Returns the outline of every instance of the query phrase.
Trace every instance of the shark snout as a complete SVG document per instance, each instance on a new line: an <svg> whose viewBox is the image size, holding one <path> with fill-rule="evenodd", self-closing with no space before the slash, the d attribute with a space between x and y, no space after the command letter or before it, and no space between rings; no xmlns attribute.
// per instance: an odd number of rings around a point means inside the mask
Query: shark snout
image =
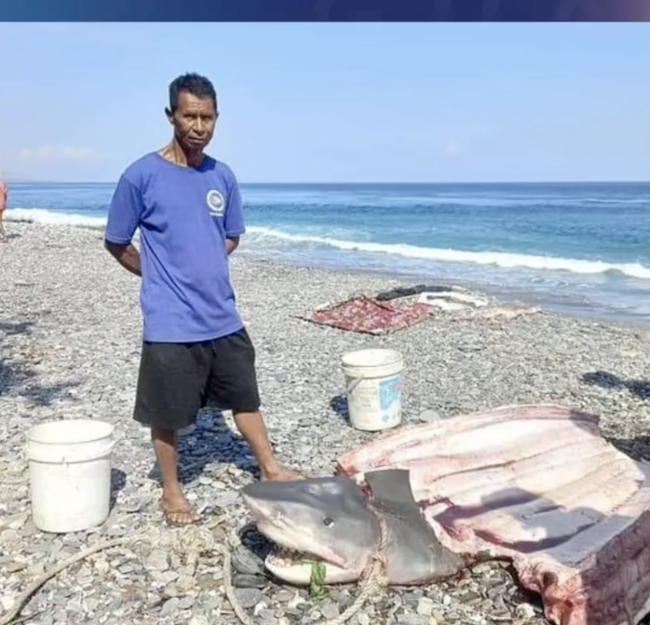
<svg viewBox="0 0 650 625"><path fill-rule="evenodd" d="M244 493L242 493L242 498L244 503L255 520L258 521L263 518L271 516L272 511L265 501L251 496Z"/></svg>
<svg viewBox="0 0 650 625"><path fill-rule="evenodd" d="M290 494L290 488L291 482L255 482L245 486L241 492L242 499L252 514L256 519L273 516L280 508Z"/></svg>

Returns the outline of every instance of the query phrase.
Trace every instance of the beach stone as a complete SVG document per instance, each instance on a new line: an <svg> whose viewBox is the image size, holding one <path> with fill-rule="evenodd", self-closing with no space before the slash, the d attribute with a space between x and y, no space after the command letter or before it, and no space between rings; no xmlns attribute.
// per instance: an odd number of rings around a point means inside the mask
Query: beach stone
<svg viewBox="0 0 650 625"><path fill-rule="evenodd" d="M268 581L265 577L259 575L255 575L235 574L232 579L233 586L239 588L255 588L262 589L267 585Z"/></svg>
<svg viewBox="0 0 650 625"><path fill-rule="evenodd" d="M236 594L239 602L244 609L252 608L258 604L261 600L263 595L259 589L253 588L240 588L236 590Z"/></svg>
<svg viewBox="0 0 650 625"><path fill-rule="evenodd" d="M179 574L177 571L169 570L163 570L158 577L162 583L166 584L170 584L175 581L179 579ZM154 570L156 569L151 569Z"/></svg>
<svg viewBox="0 0 650 625"><path fill-rule="evenodd" d="M186 596L182 598L181 598L179 602L178 606L180 610L187 610L192 608L195 603L195 598L191 596Z"/></svg>
<svg viewBox="0 0 650 625"><path fill-rule="evenodd" d="M427 616L431 616L434 608L434 602L428 598L424 597L419 600L417 606L417 614Z"/></svg>
<svg viewBox="0 0 650 625"><path fill-rule="evenodd" d="M0 544L10 545L10 544L18 542L20 539L20 535L16 529L10 529L6 529L0 532Z"/></svg>
<svg viewBox="0 0 650 625"><path fill-rule="evenodd" d="M277 621L273 610L266 608L256 611L256 616L260 623L264 623L266 625L276 625Z"/></svg>
<svg viewBox="0 0 650 625"><path fill-rule="evenodd" d="M438 411L432 410L426 410L419 414L419 420L423 422L436 422L442 419L441 415Z"/></svg>
<svg viewBox="0 0 650 625"><path fill-rule="evenodd" d="M14 530L19 530L23 528L29 518L27 512L14 515L7 520L5 524L9 529Z"/></svg>
<svg viewBox="0 0 650 625"><path fill-rule="evenodd" d="M276 598L279 602L287 603L293 599L294 595L291 591L282 590L277 593Z"/></svg>
<svg viewBox="0 0 650 625"><path fill-rule="evenodd" d="M197 585L196 579L190 575L180 575L176 583L178 589L182 592L186 592L195 588Z"/></svg>
<svg viewBox="0 0 650 625"><path fill-rule="evenodd" d="M332 620L336 619L340 615L340 611L338 606L334 602L330 601L326 601L320 608L321 613L324 618L328 620Z"/></svg>
<svg viewBox="0 0 650 625"><path fill-rule="evenodd" d="M214 503L215 507L222 509L227 509L233 506L239 499L239 493L235 492L226 492L214 498Z"/></svg>
<svg viewBox="0 0 650 625"><path fill-rule="evenodd" d="M23 570L28 567L28 564L24 562L19 562L15 561L9 563L4 566L5 571L9 574L19 572Z"/></svg>
<svg viewBox="0 0 650 625"><path fill-rule="evenodd" d="M219 604L219 599L214 595L209 595L201 594L197 603L204 612L211 612L217 608Z"/></svg>
<svg viewBox="0 0 650 625"><path fill-rule="evenodd" d="M180 600L176 597L172 597L163 604L161 611L161 616L166 617L170 617L175 616L179 608Z"/></svg>
<svg viewBox="0 0 650 625"><path fill-rule="evenodd" d="M398 625L427 625L429 619L425 616L417 614L404 614L399 617L397 621Z"/></svg>

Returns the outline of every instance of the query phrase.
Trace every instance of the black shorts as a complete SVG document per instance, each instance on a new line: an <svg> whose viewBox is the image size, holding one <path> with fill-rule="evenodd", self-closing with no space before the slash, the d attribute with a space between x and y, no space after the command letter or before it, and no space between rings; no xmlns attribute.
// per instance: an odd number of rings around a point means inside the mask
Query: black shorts
<svg viewBox="0 0 650 625"><path fill-rule="evenodd" d="M230 410L235 414L243 412L255 412L259 410L260 402L255 367L255 349L246 330L225 337L198 343L156 343L144 342L142 351L134 414L135 420L145 425L161 429L179 430L195 423L198 411L210 403L223 410Z"/></svg>

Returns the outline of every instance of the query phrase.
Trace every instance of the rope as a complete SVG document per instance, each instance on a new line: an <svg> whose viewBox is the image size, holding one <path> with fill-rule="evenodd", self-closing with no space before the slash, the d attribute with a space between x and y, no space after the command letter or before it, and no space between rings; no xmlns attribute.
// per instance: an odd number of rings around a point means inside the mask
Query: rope
<svg viewBox="0 0 650 625"><path fill-rule="evenodd" d="M369 505L369 509L373 511L379 523L380 533L380 538L378 547L376 551L369 560L362 575L360 584L361 590L354 602L337 618L327 622L327 625L342 625L352 618L363 606L369 597L383 586L386 581L385 577L386 567L386 555L385 555L388 539L388 530L384 519Z"/></svg>
<svg viewBox="0 0 650 625"><path fill-rule="evenodd" d="M241 605L239 601L232 583L232 559L230 550L227 544L222 546L223 562L223 571L224 588L226 596L232 607L235 614L243 625L257 625L248 615Z"/></svg>
<svg viewBox="0 0 650 625"><path fill-rule="evenodd" d="M14 606L5 613L0 619L0 625L8 625L16 620L33 595L47 582L66 569L92 555L111 548L128 546L141 542L146 542L159 545L164 548L168 548L180 554L185 555L188 566L195 570L200 553L214 548L215 542L211 531L223 522L226 517L221 517L201 527L189 526L170 532L152 531L131 536L126 536L102 542L85 549L55 566L34 581L16 600Z"/></svg>
<svg viewBox="0 0 650 625"><path fill-rule="evenodd" d="M145 533L122 537L102 542L87 548L58 564L32 582L17 598L13 607L0 618L0 625L8 625L24 619L19 619L21 613L32 597L43 585L69 567L99 552L113 548L130 546L140 542L147 542L185 556L186 564L194 576L200 554L214 549L218 546L211 531L223 523L227 517L223 516L203 526L189 526L169 531L151 530ZM373 592L379 589L385 581L383 574L385 567L385 554L388 538L388 532L384 519L369 505L379 522L380 538L376 552L370 557L361 577L361 591L353 603L336 619L323 622L327 625L342 625L351 619L361 608ZM243 625L256 625L241 606L232 582L232 559L229 542L235 548L240 540L231 534L223 545L219 546L223 557L224 576L223 580L225 594L237 617Z"/></svg>

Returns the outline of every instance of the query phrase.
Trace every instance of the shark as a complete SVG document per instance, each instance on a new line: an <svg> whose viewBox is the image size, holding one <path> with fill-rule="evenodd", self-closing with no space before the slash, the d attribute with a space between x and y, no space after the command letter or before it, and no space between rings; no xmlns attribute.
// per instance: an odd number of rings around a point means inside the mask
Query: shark
<svg viewBox="0 0 650 625"><path fill-rule="evenodd" d="M650 464L629 457L603 437L599 416L564 406L544 403L502 406L432 423L408 424L377 436L339 456L335 476L304 479L294 483L257 483L244 487L242 495L260 531L279 546L266 559L266 567L276 578L297 585L310 583L314 560L321 564L314 569L319 584L349 583L361 579L379 555L386 584L409 586L455 580L455 575L481 561L500 560L511 563L520 586L541 596L545 617L556 625L636 625L650 613Z"/></svg>
<svg viewBox="0 0 650 625"><path fill-rule="evenodd" d="M279 547L266 557L265 566L275 577L293 585L310 584L313 562L320 562L324 569L324 584L352 583L360 579L374 556L381 555L384 561L386 581L391 585L415 585L432 583L453 576L469 564L467 558L451 551L440 542L432 528L423 517L411 490L408 470L395 469L366 473L364 488L345 475L309 478L290 482L258 482L249 484L242 489L242 497L260 532ZM378 553L382 536L382 523L386 535L383 553Z"/></svg>

